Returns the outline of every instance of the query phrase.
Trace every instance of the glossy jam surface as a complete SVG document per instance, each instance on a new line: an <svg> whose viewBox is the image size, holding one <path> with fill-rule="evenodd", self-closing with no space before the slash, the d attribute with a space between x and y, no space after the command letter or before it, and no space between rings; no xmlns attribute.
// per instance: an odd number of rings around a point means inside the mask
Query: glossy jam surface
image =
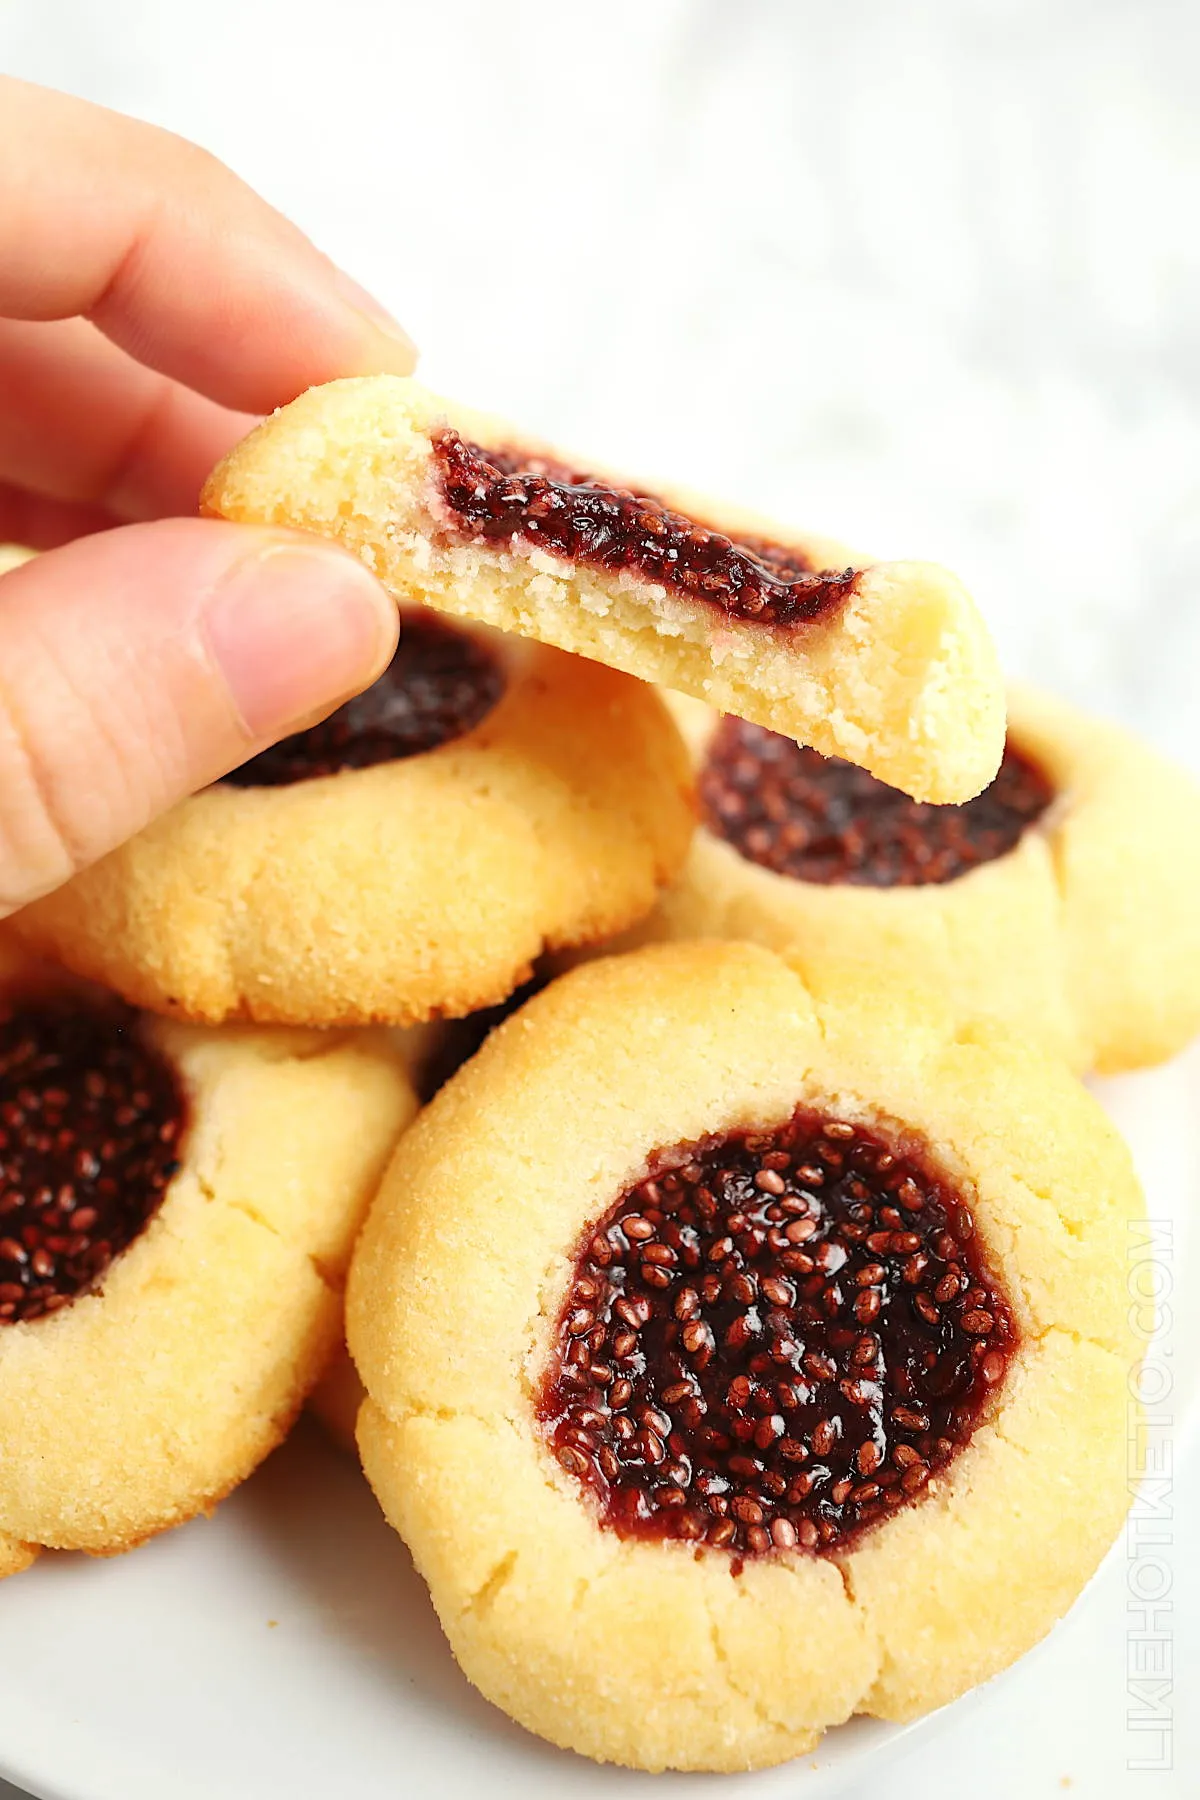
<svg viewBox="0 0 1200 1800"><path fill-rule="evenodd" d="M399 647L385 674L363 693L350 700L326 720L267 749L224 779L240 787L280 786L349 769L361 769L427 752L473 730L495 706L504 692L506 677L490 647L432 614L405 614Z"/></svg>
<svg viewBox="0 0 1200 1800"><path fill-rule="evenodd" d="M0 1325L32 1320L60 1309L100 1281L109 1265L140 1233L159 1206L176 1168L189 1113L175 1068L140 1036L133 1013L40 1000L0 1009Z"/></svg>
<svg viewBox="0 0 1200 1800"><path fill-rule="evenodd" d="M966 1443L1004 1377L1017 1339L1011 1311L986 1267L972 1215L916 1142L801 1108L787 1125L760 1133L739 1132L661 1153L651 1175L621 1197L582 1242L539 1403L540 1424L562 1468L590 1489L605 1524L623 1535L676 1538L746 1556L787 1550L832 1551L914 1499Z"/></svg>
<svg viewBox="0 0 1200 1800"><path fill-rule="evenodd" d="M1055 792L1042 770L1010 744L994 782L971 801L957 805L921 804L849 763L816 752L754 724L726 716L714 732L698 784L701 814L708 829L728 841L742 856L780 874L811 883L901 887L946 883L1010 852L1051 803Z"/></svg>
<svg viewBox="0 0 1200 1800"><path fill-rule="evenodd" d="M443 505L457 529L470 538L505 542L515 537L562 558L614 573L626 570L712 608L730 618L782 627L802 626L840 609L856 584L855 570L819 571L798 549L751 538L732 540L671 509L654 497L608 487L587 475L522 452L480 447L445 429L434 437L434 454Z"/></svg>

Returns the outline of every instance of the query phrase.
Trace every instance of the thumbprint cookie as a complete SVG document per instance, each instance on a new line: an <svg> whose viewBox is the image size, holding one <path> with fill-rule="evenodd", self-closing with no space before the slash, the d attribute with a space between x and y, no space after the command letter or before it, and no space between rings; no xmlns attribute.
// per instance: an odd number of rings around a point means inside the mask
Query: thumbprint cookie
<svg viewBox="0 0 1200 1800"><path fill-rule="evenodd" d="M792 950L805 964L858 957L941 989L960 1013L991 1012L1052 1048L1077 1068L1111 1072L1154 1063L1176 1052L1200 1026L1200 791L1192 777L1128 733L1036 690L1019 686L1010 693L1008 737L1000 773L984 793L962 806L921 806L861 771L753 726L680 699L675 710L695 755L702 822L683 872L645 928L642 937L729 937Z"/></svg>
<svg viewBox="0 0 1200 1800"><path fill-rule="evenodd" d="M11 966L0 988L0 1559L15 1546L46 1546L112 1555L216 1505L281 1441L341 1335L343 1278L355 1233L395 1141L416 1106L410 1083L382 1035L240 1030L221 1033L139 1014L101 992Z"/></svg>
<svg viewBox="0 0 1200 1800"><path fill-rule="evenodd" d="M493 1030L546 984L550 972L543 968L501 1003L458 1019L437 1021L396 1034L397 1045L411 1073L419 1100L425 1104L480 1047ZM356 1423L365 1391L343 1340L308 1402L312 1412L338 1447L357 1458Z"/></svg>
<svg viewBox="0 0 1200 1800"><path fill-rule="evenodd" d="M416 610L405 617L397 657L380 681L323 722L266 750L231 775L189 799L59 890L22 911L14 926L31 948L51 954L139 1006L213 1024L232 1019L316 1026L377 1021L405 1025L494 1003L511 993L544 948L599 940L643 917L685 856L694 822L687 750L660 696L631 677L558 651Z"/></svg>
<svg viewBox="0 0 1200 1800"><path fill-rule="evenodd" d="M1125 1284L1126 1229L1142 1207L1128 1153L1100 1109L1064 1066L990 1022L958 1026L934 996L846 968L811 980L763 947L715 943L659 945L575 969L502 1024L416 1120L384 1179L354 1256L348 1290L348 1339L367 1391L357 1430L364 1467L387 1516L409 1545L464 1674L491 1700L541 1736L596 1758L644 1768L747 1769L806 1752L826 1727L857 1712L905 1720L941 1705L1022 1655L1070 1605L1115 1536L1128 1502L1125 1461L1131 1345Z"/></svg>
<svg viewBox="0 0 1200 1800"><path fill-rule="evenodd" d="M460 408L403 378L377 377L336 382L310 391L260 426L215 471L203 492L204 509L230 519L290 525L335 538L367 562L399 600L418 602L546 642L683 692L860 764L924 800L962 800L979 791L996 772L1003 736L1003 692L995 651L981 618L959 581L942 568L917 562L866 563L829 541L803 536L741 510L657 485L653 492L574 462L502 421Z"/></svg>

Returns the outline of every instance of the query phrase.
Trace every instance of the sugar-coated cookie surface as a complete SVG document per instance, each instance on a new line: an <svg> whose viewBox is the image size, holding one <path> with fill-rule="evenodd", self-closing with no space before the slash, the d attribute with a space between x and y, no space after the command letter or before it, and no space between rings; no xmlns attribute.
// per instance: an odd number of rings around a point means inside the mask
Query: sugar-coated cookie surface
<svg viewBox="0 0 1200 1800"><path fill-rule="evenodd" d="M549 974L541 972L498 1005L455 1019L439 1020L393 1034L393 1042L408 1071L420 1101L425 1104L477 1050L498 1025L546 983ZM356 1435L357 1417L366 1392L343 1340L310 1397L309 1408L335 1444L358 1462Z"/></svg>
<svg viewBox="0 0 1200 1800"><path fill-rule="evenodd" d="M925 563L867 563L827 540L799 536L755 515L663 486L634 497L620 477L564 468L561 454L500 421L452 404L404 378L380 377L335 382L307 393L260 426L213 472L203 495L204 509L231 519L290 525L336 538L367 562L396 596L532 637L692 695L856 763L925 800L958 801L978 792L996 772L1003 736L1003 693L994 647L962 584L944 570Z"/></svg>
<svg viewBox="0 0 1200 1800"><path fill-rule="evenodd" d="M4 1536L0 1536L0 1579L19 1573L31 1565L38 1553L35 1546L26 1545Z"/></svg>
<svg viewBox="0 0 1200 1800"><path fill-rule="evenodd" d="M0 1561L29 1544L113 1554L215 1505L280 1442L340 1337L344 1272L355 1232L396 1136L416 1108L411 1083L382 1036L241 1030L219 1033L134 1015L61 979L50 985L11 958L0 986L0 1080L21 1083L20 1114L0 1155L0 1179L39 1160L46 1201L21 1195L0 1226L22 1218L23 1257L0 1237L0 1446ZM99 1234L112 1234L112 1207L132 1205L147 1152L134 1164L121 1147L132 1131L151 1143L157 1116L120 1071L170 1071L182 1101L164 1187L130 1241L109 1260ZM118 1060L47 1062L51 1017L91 1019L89 1047L105 1032ZM78 1262L98 1270L94 1281L75 1292L71 1272ZM34 1150L33 1125L59 1121Z"/></svg>
<svg viewBox="0 0 1200 1800"><path fill-rule="evenodd" d="M1124 1460L1131 1345L1125 1285L1126 1231L1142 1204L1128 1154L1104 1114L1061 1064L993 1024L959 1024L934 996L845 967L805 976L761 947L706 943L660 946L575 969L505 1022L416 1120L386 1176L355 1253L348 1290L348 1340L367 1390L357 1432L365 1469L390 1520L409 1544L464 1673L528 1729L595 1758L646 1768L747 1769L795 1757L852 1712L904 1720L943 1704L1020 1656L1067 1609L1113 1539L1128 1502ZM857 1446L849 1479L832 1483L850 1431ZM817 1132L818 1153L772 1148ZM562 1392L600 1396L564 1415ZM754 1181L718 1167L751 1157Z"/></svg>
<svg viewBox="0 0 1200 1800"><path fill-rule="evenodd" d="M684 858L694 823L689 757L661 697L631 677L540 645L442 621L426 610L407 619L396 666L433 632L472 648L496 673L425 660L380 695L381 683L313 731L268 751L245 769L184 801L128 843L16 917L13 926L27 944L112 987L136 1005L214 1024L230 1018L289 1024L411 1023L504 1000L544 948L599 940L643 917ZM482 708L467 688L483 674Z"/></svg>
<svg viewBox="0 0 1200 1800"><path fill-rule="evenodd" d="M734 771L722 751L713 712L679 696L672 702L699 769L702 821L683 871L635 938L729 937L792 950L806 969L831 960L872 959L884 972L937 986L963 1014L990 1013L1043 1042L1077 1068L1110 1072L1154 1063L1176 1052L1200 1026L1200 794L1194 778L1127 732L1023 684L1010 692L1008 742L1045 777L1047 805L1006 849L973 863L961 818L927 813L884 836L867 809L886 795L832 793L824 817L814 811L807 776L787 746L750 742L745 767ZM945 857L962 872L945 880L892 869L901 885L885 885L887 871L843 868L850 851L869 861L874 830L889 856ZM757 845L745 826L751 813L768 828ZM794 878L779 866L804 870L812 863L819 879Z"/></svg>

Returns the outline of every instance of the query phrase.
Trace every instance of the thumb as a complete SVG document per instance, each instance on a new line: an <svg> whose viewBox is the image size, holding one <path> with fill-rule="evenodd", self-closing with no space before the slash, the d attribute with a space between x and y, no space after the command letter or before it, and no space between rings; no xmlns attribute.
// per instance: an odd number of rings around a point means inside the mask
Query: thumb
<svg viewBox="0 0 1200 1800"><path fill-rule="evenodd" d="M41 896L145 826L158 813L369 684L387 666L398 634L395 606L365 567L336 547L295 534L212 521L179 519L131 526L78 541L22 564L0 578L0 918Z"/></svg>

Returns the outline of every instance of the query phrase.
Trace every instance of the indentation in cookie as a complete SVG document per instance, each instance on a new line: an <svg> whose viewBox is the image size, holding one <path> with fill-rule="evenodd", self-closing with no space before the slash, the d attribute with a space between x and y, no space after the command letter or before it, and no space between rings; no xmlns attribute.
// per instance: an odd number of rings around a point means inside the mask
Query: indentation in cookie
<svg viewBox="0 0 1200 1800"><path fill-rule="evenodd" d="M422 754L462 736L477 727L502 697L506 684L504 670L492 650L480 640L427 613L405 613L399 647L387 671L371 687L342 706L326 720L265 750L224 779L238 786L280 786L349 769L361 769Z"/></svg>
<svg viewBox="0 0 1200 1800"><path fill-rule="evenodd" d="M0 1009L0 1325L32 1320L60 1309L98 1283L113 1260L138 1236L157 1209L176 1170L189 1110L175 1068L140 1035L134 1014L123 1007L98 1008L54 1000L24 1000Z"/></svg>
<svg viewBox="0 0 1200 1800"><path fill-rule="evenodd" d="M825 756L757 725L726 716L712 737L698 783L702 816L709 829L733 845L741 855L777 873L812 883L894 887L947 883L1011 851L1052 802L1055 789L1030 758L1008 743L997 778L980 794L964 804L936 805L918 802L849 763Z"/></svg>
<svg viewBox="0 0 1200 1800"><path fill-rule="evenodd" d="M681 1539L745 1555L781 1550L833 1551L919 1494L968 1441L1005 1374L1018 1337L1010 1308L986 1267L971 1211L917 1142L803 1109L772 1131L740 1131L660 1153L648 1177L623 1195L585 1235L537 1406L543 1429L560 1465L593 1492L603 1523L623 1535Z"/></svg>
<svg viewBox="0 0 1200 1800"><path fill-rule="evenodd" d="M629 571L736 619L783 627L809 624L841 608L855 587L856 571L817 570L800 549L754 538L732 539L671 508L653 496L614 488L588 475L517 449L484 447L464 440L456 431L444 429L434 434L433 448L442 505L450 521L469 538L505 541L515 537L566 559L615 573Z"/></svg>

